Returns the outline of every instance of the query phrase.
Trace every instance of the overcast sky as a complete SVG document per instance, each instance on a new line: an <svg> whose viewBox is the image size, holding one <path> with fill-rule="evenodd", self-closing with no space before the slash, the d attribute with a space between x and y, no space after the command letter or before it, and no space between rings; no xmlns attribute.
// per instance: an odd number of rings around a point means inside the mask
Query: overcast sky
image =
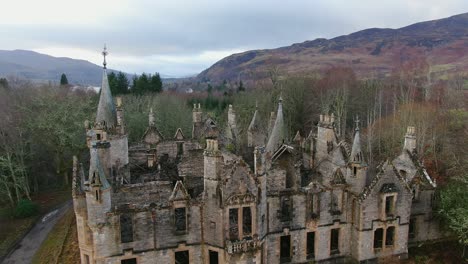
<svg viewBox="0 0 468 264"><path fill-rule="evenodd" d="M280 0L220 0L206 1L188 0L184 1L172 0L37 0L3 0L0 18L0 33L2 37L0 48L4 50L23 49L33 50L55 56L61 56L88 60L97 64L103 63L100 54L103 44L107 43L109 52L108 67L132 73L157 72L172 76L184 76L198 73L228 55L252 49L273 48L314 39L320 37L329 38L372 27L380 27L397 28L417 22L441 18L468 12L468 0Z"/></svg>

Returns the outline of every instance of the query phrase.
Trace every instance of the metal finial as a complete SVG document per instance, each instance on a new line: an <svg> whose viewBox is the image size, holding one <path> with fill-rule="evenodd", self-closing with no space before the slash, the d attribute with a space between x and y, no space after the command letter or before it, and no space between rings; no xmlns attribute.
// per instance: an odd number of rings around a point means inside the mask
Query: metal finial
<svg viewBox="0 0 468 264"><path fill-rule="evenodd" d="M355 120L356 125L355 130L358 131L359 131L359 124L360 122L359 117L357 114Z"/></svg>
<svg viewBox="0 0 468 264"><path fill-rule="evenodd" d="M102 52L102 54L104 58L103 64L104 68L105 69L106 69L106 65L107 65L106 61L106 57L108 54L106 44L104 44L104 48Z"/></svg>

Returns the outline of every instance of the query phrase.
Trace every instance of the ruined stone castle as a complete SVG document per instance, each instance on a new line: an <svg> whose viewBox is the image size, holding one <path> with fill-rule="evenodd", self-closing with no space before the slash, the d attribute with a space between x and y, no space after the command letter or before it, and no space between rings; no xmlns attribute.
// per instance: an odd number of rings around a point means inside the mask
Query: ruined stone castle
<svg viewBox="0 0 468 264"><path fill-rule="evenodd" d="M432 219L432 203L436 185L420 162L416 152L416 130L412 127L408 127L400 155L380 165L371 176L362 151L359 127L356 125L353 142L349 143L338 138L335 132L333 115L320 115L317 127L304 138L299 133L291 140L286 139L282 100L278 101L277 111L272 114L268 134L264 135L259 127L259 114L255 110L246 134L239 133L234 107L229 106L227 128L220 129L214 120L204 114L199 104L193 106L193 129L191 135L184 135L179 128L170 139L163 137L155 124L157 109L149 111L148 126L140 143L132 146L128 145L124 114L124 105L121 99L112 97L104 64L101 92L95 122L85 122L87 142L90 152L90 165L88 171L74 158L73 198L82 264L205 263L344 263L350 260L371 263L387 257L405 258L412 243L439 238L438 223ZM227 146L242 137L248 138L249 157L237 155Z"/></svg>

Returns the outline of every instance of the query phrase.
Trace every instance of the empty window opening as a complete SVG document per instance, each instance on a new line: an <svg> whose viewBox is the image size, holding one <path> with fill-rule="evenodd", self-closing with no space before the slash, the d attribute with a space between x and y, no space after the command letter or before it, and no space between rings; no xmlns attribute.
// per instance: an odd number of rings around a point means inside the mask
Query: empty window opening
<svg viewBox="0 0 468 264"><path fill-rule="evenodd" d="M353 167L353 175L356 176L357 174L357 167Z"/></svg>
<svg viewBox="0 0 468 264"><path fill-rule="evenodd" d="M177 156L182 156L183 154L183 142L177 142Z"/></svg>
<svg viewBox="0 0 468 264"><path fill-rule="evenodd" d="M409 227L408 238L410 239L414 239L416 236L416 220L415 218L411 218L409 223Z"/></svg>
<svg viewBox="0 0 468 264"><path fill-rule="evenodd" d="M339 254L339 229L337 228L338 229L333 229L331 230L330 245L330 255L337 254Z"/></svg>
<svg viewBox="0 0 468 264"><path fill-rule="evenodd" d="M382 248L383 244L383 229L381 228L379 228L374 231L374 246L373 244L374 249L378 249Z"/></svg>
<svg viewBox="0 0 468 264"><path fill-rule="evenodd" d="M287 221L291 220L292 216L292 200L288 197L282 197L281 202L281 220L283 221Z"/></svg>
<svg viewBox="0 0 468 264"><path fill-rule="evenodd" d="M99 194L99 190L95 190L95 197L96 201L99 201L100 199Z"/></svg>
<svg viewBox="0 0 468 264"><path fill-rule="evenodd" d="M187 222L186 219L186 208L184 207L180 208L176 208L174 211L175 215L175 223L176 231L186 231Z"/></svg>
<svg viewBox="0 0 468 264"><path fill-rule="evenodd" d="M243 207L243 214L242 218L243 224L243 237L251 235L252 231L252 219L251 208L249 207Z"/></svg>
<svg viewBox="0 0 468 264"><path fill-rule="evenodd" d="M120 226L121 238L121 242L124 243L132 242L133 240L133 229L132 218L130 214L121 214L120 217Z"/></svg>
<svg viewBox="0 0 468 264"><path fill-rule="evenodd" d="M86 264L90 264L90 259L89 255L85 254L84 253L85 263Z"/></svg>
<svg viewBox="0 0 468 264"><path fill-rule="evenodd" d="M281 236L280 239L280 263L283 263L290 262L291 258L291 242L290 235L286 235L288 236Z"/></svg>
<svg viewBox="0 0 468 264"><path fill-rule="evenodd" d="M189 251L177 251L179 252L175 252L175 264L189 264Z"/></svg>
<svg viewBox="0 0 468 264"><path fill-rule="evenodd" d="M238 208L233 208L229 209L229 235L231 240L237 240L239 236L238 223Z"/></svg>
<svg viewBox="0 0 468 264"><path fill-rule="evenodd" d="M396 227L388 227L386 231L386 238L385 245L388 246L393 246L394 244L395 228Z"/></svg>
<svg viewBox="0 0 468 264"><path fill-rule="evenodd" d="M385 201L385 212L386 216L393 216L394 210L394 196L386 196Z"/></svg>
<svg viewBox="0 0 468 264"><path fill-rule="evenodd" d="M130 258L132 259L127 259L121 260L121 264L137 264L137 259L135 258Z"/></svg>
<svg viewBox="0 0 468 264"><path fill-rule="evenodd" d="M307 235L307 259L311 259L315 257L315 232L308 232Z"/></svg>
<svg viewBox="0 0 468 264"><path fill-rule="evenodd" d="M218 252L216 251L209 250L209 264L217 264L219 263L219 259Z"/></svg>
<svg viewBox="0 0 468 264"><path fill-rule="evenodd" d="M96 134L96 136L97 140L101 140L101 134Z"/></svg>

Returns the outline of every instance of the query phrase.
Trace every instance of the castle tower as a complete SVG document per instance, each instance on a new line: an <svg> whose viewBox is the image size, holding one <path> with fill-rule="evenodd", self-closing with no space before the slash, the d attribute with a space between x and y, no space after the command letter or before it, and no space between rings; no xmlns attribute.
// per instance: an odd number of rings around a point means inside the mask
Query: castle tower
<svg viewBox="0 0 468 264"><path fill-rule="evenodd" d="M285 132L282 103L283 100L281 96L280 96L278 104L278 108L275 121L267 144L266 147L266 152L270 152L271 154L280 146L281 146L286 139Z"/></svg>

